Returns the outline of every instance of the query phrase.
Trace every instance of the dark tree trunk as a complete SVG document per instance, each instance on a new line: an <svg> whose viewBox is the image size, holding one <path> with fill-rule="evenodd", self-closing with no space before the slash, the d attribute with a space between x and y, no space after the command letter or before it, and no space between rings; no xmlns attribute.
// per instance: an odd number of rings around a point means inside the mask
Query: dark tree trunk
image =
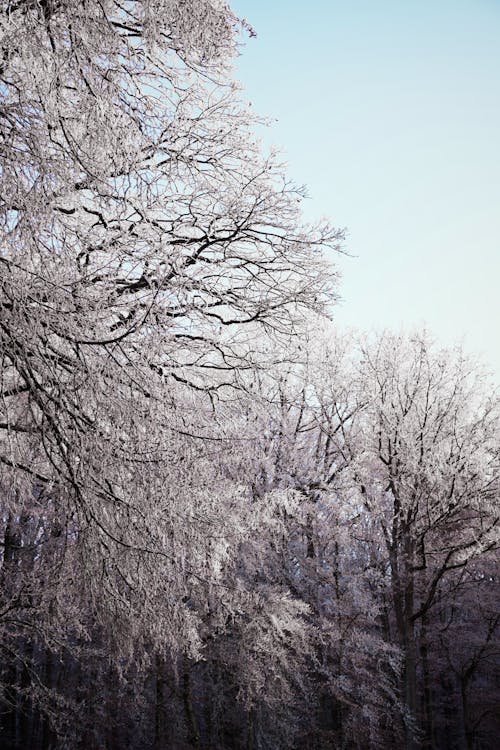
<svg viewBox="0 0 500 750"><path fill-rule="evenodd" d="M195 750L200 747L200 736L196 717L193 705L190 665L186 658L185 661L181 687L182 693L182 699L185 715L187 731L187 739L189 746Z"/></svg>
<svg viewBox="0 0 500 750"><path fill-rule="evenodd" d="M423 719L424 741L423 746L425 750L432 750L436 747L434 713L434 703L429 661L428 646L428 638L427 619L425 615L422 619L421 640L421 646L420 646L422 662L423 688Z"/></svg>
<svg viewBox="0 0 500 750"><path fill-rule="evenodd" d="M167 747L166 728L166 700L165 691L166 683L164 663L160 656L156 656L155 673L155 723L154 746L154 750L163 750Z"/></svg>

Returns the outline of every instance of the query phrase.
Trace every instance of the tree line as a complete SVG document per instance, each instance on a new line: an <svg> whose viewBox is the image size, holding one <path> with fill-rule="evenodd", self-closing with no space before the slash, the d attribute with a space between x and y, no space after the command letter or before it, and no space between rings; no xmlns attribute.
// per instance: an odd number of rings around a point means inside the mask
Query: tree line
<svg viewBox="0 0 500 750"><path fill-rule="evenodd" d="M343 233L326 222L307 226L299 213L303 190L290 183L275 153L264 155L254 133L259 120L242 100L230 73L242 32L255 32L217 0L6 0L0 12L1 229L0 602L0 749L95 749L214 750L414 748L493 749L498 731L499 400L488 378L460 349L442 350L426 332L369 336L337 332L327 318L337 294L336 268L325 259L342 247Z"/></svg>

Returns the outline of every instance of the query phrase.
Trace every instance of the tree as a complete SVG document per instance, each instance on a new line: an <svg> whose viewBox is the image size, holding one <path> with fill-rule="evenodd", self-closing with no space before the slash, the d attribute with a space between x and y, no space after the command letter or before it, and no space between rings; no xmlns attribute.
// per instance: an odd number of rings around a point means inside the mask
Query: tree
<svg viewBox="0 0 500 750"><path fill-rule="evenodd" d="M362 345L360 366L367 403L363 416L363 447L354 466L362 515L368 515L375 523L379 534L373 541L381 572L387 583L385 594L390 638L399 644L404 656L404 697L410 715L424 733L424 742L432 746L433 705L427 654L429 619L440 595L446 590L442 585L453 574L474 565L491 551L498 550L499 540L498 490L500 473L498 443L499 427L498 398L487 387L478 367L465 358L461 351L438 351L425 333L406 338L384 334L371 345ZM407 722L407 748L417 747L417 735Z"/></svg>
<svg viewBox="0 0 500 750"><path fill-rule="evenodd" d="M258 362L258 333L289 335L300 321L301 310L321 305L330 284L319 246L337 243L341 234L324 226L312 231L298 227L297 191L286 183L275 160L262 158L250 134L251 119L222 75L234 46L236 19L226 7L207 2L175 3L88 3L83 11L71 1L38 5L11 2L3 8L2 102L4 166L0 188L4 200L3 309L1 333L4 438L1 455L5 476L26 494L35 483L70 502L86 523L94 523L108 538L120 533L106 517L107 507L141 510L137 472L132 466L141 452L158 466L173 434L194 427L182 412L196 402L196 393L218 394L234 382L240 369ZM191 21L203 18L203 34Z"/></svg>
<svg viewBox="0 0 500 750"><path fill-rule="evenodd" d="M312 606L314 624L325 632L322 669L328 676L328 689L317 685L316 694L323 692L325 706L330 706L330 719L322 719L338 742L361 746L446 747L447 738L473 731L479 736L492 736L489 710L483 717L475 699L467 730L462 730L461 716L467 714L472 681L479 672L493 703L497 700L492 674L495 649L496 620L490 606L471 606L471 602L494 587L486 571L498 556L499 413L497 396L478 366L457 350L440 350L425 332L406 337L385 333L373 338L335 337L329 332L324 343L313 340L303 370L278 370L274 410L268 406L260 439L264 444L258 488L293 486L301 495L302 524L289 518L288 542L293 552L285 569L294 592ZM452 666L443 662L439 643L461 655ZM451 669L467 688L449 687L447 673ZM448 703L455 718L444 732ZM388 720L391 713L401 718L400 726ZM442 636L443 616L450 634ZM398 698L393 681L400 681Z"/></svg>
<svg viewBox="0 0 500 750"><path fill-rule="evenodd" d="M260 579L273 576L306 603L313 636L305 671L296 656L294 670L298 670L303 683L301 705L293 711L300 722L296 741L300 747L323 748L333 744L348 748L387 747L401 740L396 729L390 730L393 714L401 708L397 695L399 652L380 629L381 607L376 571L371 571L372 558L362 538L358 539L359 500L353 488L352 474L366 396L359 385L360 376L353 352L355 343L352 336L337 336L316 318L309 327L316 334L301 342L302 363L283 363L253 379L253 398L236 433L245 441L252 435L252 453L246 455L247 469L238 464L239 475L251 480L254 500L269 502L269 492L292 490L295 504L276 508L274 525L278 531L277 537L260 534L254 575ZM244 555L247 563L255 558L247 548Z"/></svg>
<svg viewBox="0 0 500 750"><path fill-rule="evenodd" d="M242 373L272 360L270 338L283 341L299 332L306 310L321 310L333 294L334 278L323 261L322 248L336 248L343 234L326 225L301 226L299 208L301 192L288 182L275 156L263 157L252 133L253 119L226 73L236 50L238 22L226 4L208 0L75 3L71 0L4 2L1 11L0 117L2 122L1 221L2 225L0 351L2 359L1 482L11 489L4 497L5 570L11 565L11 528L60 524L61 554L72 566L58 565L53 588L88 604L68 609L67 633L60 623L65 606L48 586L35 606L17 593L7 594L7 605L16 608L18 626L30 630L34 622L53 623L66 643L84 630L92 610L92 628L103 629L123 660L138 648L181 649L197 657L202 647L203 616L210 595L223 610L234 605L213 592L232 590L224 578L242 538L243 494L210 457L211 447L220 440L213 414L242 388ZM17 637L9 618L3 622L6 639ZM41 566L44 552L35 553L34 570ZM11 580L23 588L24 574ZM36 541L46 550L42 531Z"/></svg>

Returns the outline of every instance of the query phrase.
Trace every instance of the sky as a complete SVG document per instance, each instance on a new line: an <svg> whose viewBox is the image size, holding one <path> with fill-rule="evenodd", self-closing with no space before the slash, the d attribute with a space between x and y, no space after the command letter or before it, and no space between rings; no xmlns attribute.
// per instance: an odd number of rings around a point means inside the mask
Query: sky
<svg viewBox="0 0 500 750"><path fill-rule="evenodd" d="M274 120L263 134L263 144L280 146L292 180L307 186L309 197L304 206L306 219L313 220L326 216L349 232L344 249L351 255L336 260L343 276L340 289L342 301L333 314L339 327L405 330L425 326L446 347L461 341L468 352L478 355L499 380L500 368L500 0L302 0L232 0L233 10L256 30L257 38L247 38L235 71L255 111Z"/></svg>

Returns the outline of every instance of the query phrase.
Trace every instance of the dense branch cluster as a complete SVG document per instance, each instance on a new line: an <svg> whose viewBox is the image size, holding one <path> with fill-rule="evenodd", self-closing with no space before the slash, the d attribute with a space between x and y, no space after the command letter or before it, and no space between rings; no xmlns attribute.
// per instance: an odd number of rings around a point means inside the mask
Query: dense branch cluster
<svg viewBox="0 0 500 750"><path fill-rule="evenodd" d="M253 132L257 121L229 76L241 29L253 32L220 0L17 0L0 5L0 409L0 749L119 748L254 750L289 748L493 748L498 690L494 685L498 659L499 429L498 400L483 377L460 352L439 352L427 336L341 339L321 320L335 296L336 278L323 253L339 249L344 234L326 223L306 227L300 216L301 190L290 184L275 154L264 156Z"/></svg>

